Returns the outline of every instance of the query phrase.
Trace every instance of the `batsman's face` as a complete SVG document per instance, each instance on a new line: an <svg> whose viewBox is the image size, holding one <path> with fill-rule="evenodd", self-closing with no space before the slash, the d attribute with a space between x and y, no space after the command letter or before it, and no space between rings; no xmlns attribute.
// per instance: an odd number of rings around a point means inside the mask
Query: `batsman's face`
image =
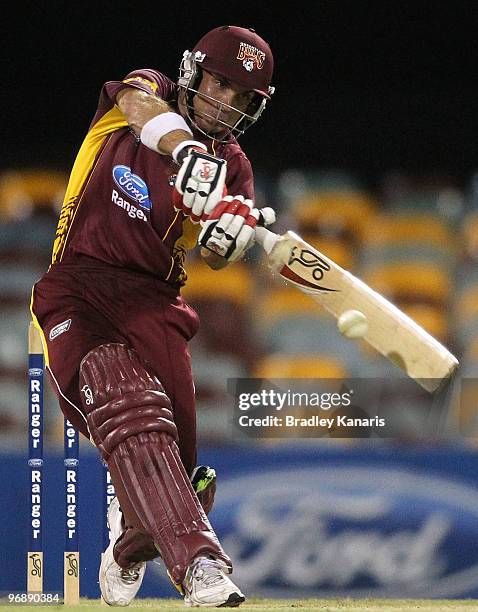
<svg viewBox="0 0 478 612"><path fill-rule="evenodd" d="M255 94L254 92L229 81L222 76L203 71L203 76L193 103L194 107L195 118L200 128L209 133L219 133L235 125L246 111Z"/></svg>

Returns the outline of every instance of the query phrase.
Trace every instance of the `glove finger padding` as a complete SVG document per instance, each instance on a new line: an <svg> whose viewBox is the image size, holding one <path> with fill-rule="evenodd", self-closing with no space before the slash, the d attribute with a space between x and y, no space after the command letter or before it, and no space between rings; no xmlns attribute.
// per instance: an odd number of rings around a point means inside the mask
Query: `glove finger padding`
<svg viewBox="0 0 478 612"><path fill-rule="evenodd" d="M175 184L176 191L180 193L182 197L173 196L173 204L176 210L180 210L195 223L199 222L203 215L209 215L221 200L224 194L227 165L226 161L192 148L185 158L178 172Z"/></svg>
<svg viewBox="0 0 478 612"><path fill-rule="evenodd" d="M245 253L254 243L255 229L259 216L259 210L252 210L250 214L244 222L232 243L233 249L231 253L228 257L228 259L231 263L242 259Z"/></svg>
<svg viewBox="0 0 478 612"><path fill-rule="evenodd" d="M224 209L217 222L211 235L216 238L221 238L224 236L227 240L231 240L236 237L249 214L253 206L253 202L250 200L244 200L243 196L235 196L230 202L230 204ZM215 213L214 218L218 217Z"/></svg>
<svg viewBox="0 0 478 612"><path fill-rule="evenodd" d="M236 207L234 212L229 214L228 213L224 213L217 223L215 230L220 235L222 231L227 237L234 238L236 237L250 214L252 207L252 201L246 199L245 203Z"/></svg>
<svg viewBox="0 0 478 612"><path fill-rule="evenodd" d="M224 231L222 228L222 234L220 237L217 231L215 236L212 235L219 221L226 215L226 218L232 218L233 211L237 209L237 205L233 203L235 197L227 195L217 205L209 216L204 218L201 222L202 228L198 238L198 244L224 257L228 249L227 245L222 242ZM238 203L242 203L243 197L239 195ZM227 228L228 223L225 219L224 223Z"/></svg>
<svg viewBox="0 0 478 612"><path fill-rule="evenodd" d="M232 262L240 260L244 254L254 243L255 227L260 219L265 219L260 211L253 208L253 201L242 196L227 196L218 204L208 219L201 222L203 227L198 240L199 244ZM266 215L271 222L276 219L272 209L267 209L273 213L274 217L271 221L271 214Z"/></svg>
<svg viewBox="0 0 478 612"><path fill-rule="evenodd" d="M242 229L240 234L236 240L236 244L235 248L231 254L228 259L231 263L241 260L245 254L253 245L255 241L255 232L253 228L247 226Z"/></svg>

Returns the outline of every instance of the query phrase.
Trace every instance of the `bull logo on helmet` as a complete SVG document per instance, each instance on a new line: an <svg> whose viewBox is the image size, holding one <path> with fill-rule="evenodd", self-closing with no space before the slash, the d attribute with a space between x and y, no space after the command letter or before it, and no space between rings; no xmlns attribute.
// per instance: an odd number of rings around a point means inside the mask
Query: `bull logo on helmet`
<svg viewBox="0 0 478 612"><path fill-rule="evenodd" d="M260 69L263 67L265 59L265 53L257 48L241 41L237 57L237 59L241 60L244 67L248 72L252 72L254 68Z"/></svg>

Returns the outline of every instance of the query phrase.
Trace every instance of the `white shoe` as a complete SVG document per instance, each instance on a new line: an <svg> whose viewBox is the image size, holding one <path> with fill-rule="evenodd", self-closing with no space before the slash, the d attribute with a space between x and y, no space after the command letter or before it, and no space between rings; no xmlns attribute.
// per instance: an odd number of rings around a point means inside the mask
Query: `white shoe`
<svg viewBox="0 0 478 612"><path fill-rule="evenodd" d="M185 605L193 607L234 607L238 606L245 601L245 597L234 583L226 576L227 568L223 562L205 557L197 557L188 569L185 580L183 584L183 589L185 594L184 601Z"/></svg>
<svg viewBox="0 0 478 612"><path fill-rule="evenodd" d="M113 550L115 543L124 530L122 523L122 513L120 508L118 499L115 497L110 504L108 512L108 522L111 533L110 544L102 556L99 574L99 581L102 598L108 605L117 606L128 606L136 595L141 585L146 569L146 562L139 562L129 569L124 569L119 566L114 559L113 554Z"/></svg>

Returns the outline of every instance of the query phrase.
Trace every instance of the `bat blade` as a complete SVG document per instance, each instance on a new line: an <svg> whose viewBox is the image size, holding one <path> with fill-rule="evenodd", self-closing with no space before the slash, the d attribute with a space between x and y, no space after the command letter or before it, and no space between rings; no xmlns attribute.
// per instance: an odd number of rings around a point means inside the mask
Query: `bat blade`
<svg viewBox="0 0 478 612"><path fill-rule="evenodd" d="M311 297L337 319L345 311L354 309L363 312L368 320L368 330L363 339L429 392L434 392L450 377L459 365L458 360L437 340L391 302L349 272L342 268L291 231L279 236L263 228L257 228L257 238L267 252L270 267L281 275L283 279Z"/></svg>

